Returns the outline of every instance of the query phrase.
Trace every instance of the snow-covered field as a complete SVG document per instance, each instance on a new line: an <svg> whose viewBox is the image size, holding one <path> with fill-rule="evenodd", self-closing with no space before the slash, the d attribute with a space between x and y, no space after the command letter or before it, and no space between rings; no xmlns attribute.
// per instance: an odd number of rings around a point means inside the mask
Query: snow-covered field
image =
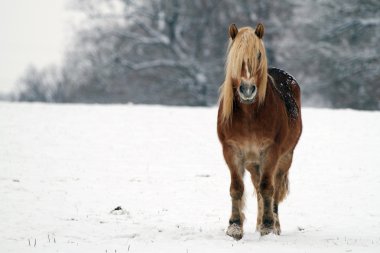
<svg viewBox="0 0 380 253"><path fill-rule="evenodd" d="M216 108L187 108L152 106L114 105L57 105L0 103L0 252L189 252L380 252L380 112L363 112L348 110L303 109L304 131L296 151L290 177L290 195L280 207L283 235L261 237L255 231L256 205L252 187L247 178L248 186L245 235L241 241L235 241L225 235L230 210L229 173L222 156L216 133ZM110 212L119 205L123 210Z"/></svg>

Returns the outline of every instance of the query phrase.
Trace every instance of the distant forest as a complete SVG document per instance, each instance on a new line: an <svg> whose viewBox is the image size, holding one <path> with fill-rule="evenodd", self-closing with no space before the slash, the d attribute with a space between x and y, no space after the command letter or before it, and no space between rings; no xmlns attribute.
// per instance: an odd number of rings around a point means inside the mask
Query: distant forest
<svg viewBox="0 0 380 253"><path fill-rule="evenodd" d="M60 66L47 66L41 69L31 66L24 73L19 84L15 100L22 101L37 101L67 103L133 103L202 106L216 105L218 89L224 77L224 61L228 38L227 31L229 24L234 23L238 26L254 26L261 21L266 28L264 38L266 45L269 65L281 68L292 74L301 85L304 105L375 110L380 109L380 0L372 0L191 0L75 0L70 7L85 15L82 25L76 28L75 38L65 52L64 61Z"/></svg>

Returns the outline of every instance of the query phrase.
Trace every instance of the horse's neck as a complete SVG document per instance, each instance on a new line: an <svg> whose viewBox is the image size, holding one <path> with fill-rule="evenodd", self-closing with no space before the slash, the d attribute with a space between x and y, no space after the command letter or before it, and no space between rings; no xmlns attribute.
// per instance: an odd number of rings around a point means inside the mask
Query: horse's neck
<svg viewBox="0 0 380 253"><path fill-rule="evenodd" d="M238 95L236 95L235 100L235 112L233 113L238 113L242 117L246 119L251 119L253 120L263 114L267 113L269 109L269 105L267 102L268 98L270 101L273 97L273 80L271 76L269 80L269 77L268 80L266 90L265 101L261 104L259 106L258 101L256 101L252 104L244 104L239 101Z"/></svg>
<svg viewBox="0 0 380 253"><path fill-rule="evenodd" d="M236 111L235 113L239 114L240 117L246 119L246 120L251 119L253 120L255 116L256 113L257 115L257 111L258 107L257 102L256 102L252 104L244 104L240 102L236 102Z"/></svg>
<svg viewBox="0 0 380 253"><path fill-rule="evenodd" d="M251 113L255 112L256 107L255 104L257 103L249 104L245 104L239 103L239 107L240 111L244 114L253 114Z"/></svg>

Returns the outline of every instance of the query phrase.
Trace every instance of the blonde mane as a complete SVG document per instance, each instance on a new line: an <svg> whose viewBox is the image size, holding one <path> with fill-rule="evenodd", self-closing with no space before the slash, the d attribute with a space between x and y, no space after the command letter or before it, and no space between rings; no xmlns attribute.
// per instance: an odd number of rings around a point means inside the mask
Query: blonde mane
<svg viewBox="0 0 380 253"><path fill-rule="evenodd" d="M222 121L226 122L232 119L234 94L234 82L241 82L241 76L243 63L247 64L250 71L255 77L258 90L258 102L260 106L264 102L265 98L267 83L267 58L263 41L256 34L254 29L250 27L244 27L239 29L239 31L234 39L230 38L227 52L225 68L225 79L220 89L219 103L222 103ZM257 56L260 51L261 57Z"/></svg>

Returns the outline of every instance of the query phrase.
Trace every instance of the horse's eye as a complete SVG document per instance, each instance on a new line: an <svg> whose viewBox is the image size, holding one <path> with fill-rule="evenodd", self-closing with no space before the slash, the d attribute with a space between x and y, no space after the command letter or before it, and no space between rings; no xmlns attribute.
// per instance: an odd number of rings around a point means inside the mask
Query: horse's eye
<svg viewBox="0 0 380 253"><path fill-rule="evenodd" d="M257 54L257 58L259 62L261 59L261 53L260 50Z"/></svg>

